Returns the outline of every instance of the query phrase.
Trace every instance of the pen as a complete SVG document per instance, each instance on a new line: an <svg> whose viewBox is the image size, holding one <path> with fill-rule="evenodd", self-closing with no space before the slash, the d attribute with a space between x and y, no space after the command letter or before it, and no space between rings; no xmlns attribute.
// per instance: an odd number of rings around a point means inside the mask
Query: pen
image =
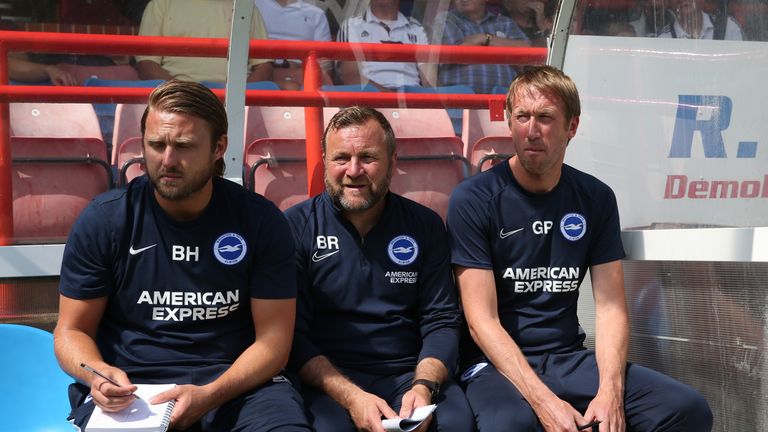
<svg viewBox="0 0 768 432"><path fill-rule="evenodd" d="M592 431L598 431L599 429L599 425L601 422L600 420L596 420L589 423L583 425L577 426L578 431L587 430L588 428L592 428Z"/></svg>
<svg viewBox="0 0 768 432"><path fill-rule="evenodd" d="M84 363L81 363L80 366L86 370L106 380L114 385L118 387L122 387L122 386L112 379L104 375L93 368ZM139 396L134 393L131 394L137 399L141 399Z"/></svg>

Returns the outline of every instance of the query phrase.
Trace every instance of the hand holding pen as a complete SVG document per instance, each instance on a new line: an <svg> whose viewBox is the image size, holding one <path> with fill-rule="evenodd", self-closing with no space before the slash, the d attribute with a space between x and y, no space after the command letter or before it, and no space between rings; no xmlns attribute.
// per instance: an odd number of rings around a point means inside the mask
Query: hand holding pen
<svg viewBox="0 0 768 432"><path fill-rule="evenodd" d="M95 403L107 412L114 412L119 411L131 404L136 399L140 399L134 392L136 387L132 385L129 386L120 384L114 379L106 375L106 372L101 372L82 362L80 366L103 380L97 386L95 380L91 386L91 395ZM116 387L118 391L112 390L109 385L105 392L102 388L106 381ZM110 368L115 370L124 375L124 372L116 368Z"/></svg>

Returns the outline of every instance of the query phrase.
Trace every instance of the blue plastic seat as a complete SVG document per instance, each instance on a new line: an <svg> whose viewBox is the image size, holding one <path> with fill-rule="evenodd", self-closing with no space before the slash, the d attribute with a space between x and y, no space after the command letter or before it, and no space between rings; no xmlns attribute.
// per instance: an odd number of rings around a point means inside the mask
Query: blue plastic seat
<svg viewBox="0 0 768 432"><path fill-rule="evenodd" d="M42 432L70 432L74 429L66 419L70 411L66 388L73 380L61 370L53 352L53 337L51 333L29 326L10 324L0 324L0 381L3 389L0 393L0 405L3 414L0 418L0 430L7 431Z"/></svg>
<svg viewBox="0 0 768 432"><path fill-rule="evenodd" d="M280 90L280 87L275 83L271 81L261 81L257 82L246 82L246 90ZM203 81L202 84L211 89L224 89L226 85L225 83L216 82L208 81Z"/></svg>
<svg viewBox="0 0 768 432"><path fill-rule="evenodd" d="M321 86L321 91L332 92L332 91L341 92L379 92L378 88L371 84L366 83L366 84L331 85L325 85Z"/></svg>

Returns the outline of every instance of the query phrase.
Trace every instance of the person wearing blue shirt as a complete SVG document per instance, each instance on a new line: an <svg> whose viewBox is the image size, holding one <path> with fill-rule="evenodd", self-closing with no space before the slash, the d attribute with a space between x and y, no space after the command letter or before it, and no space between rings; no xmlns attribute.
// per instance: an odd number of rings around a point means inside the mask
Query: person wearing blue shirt
<svg viewBox="0 0 768 432"><path fill-rule="evenodd" d="M446 45L511 47L530 45L527 38L523 32L511 18L492 14L486 10L486 0L454 0L454 8L447 14L442 41ZM439 83L444 86L461 85L466 85L470 87L477 93L488 94L492 93L494 87L500 85L506 86L516 75L516 70L512 65L505 63L500 64L443 64L439 66Z"/></svg>
<svg viewBox="0 0 768 432"><path fill-rule="evenodd" d="M436 403L438 407L428 422L429 430L465 432L474 430L474 422L464 394L452 378L456 363L460 315L450 269L447 236L441 218L432 210L389 191L389 186L396 164L395 139L391 126L382 114L371 108L351 107L340 110L329 122L322 139L325 170L325 192L287 210L286 215L293 230L297 246L298 286L299 296L296 334L290 364L302 379L304 401L314 428L319 432L340 432L358 430L383 432L382 418L409 417L416 408Z"/></svg>
<svg viewBox="0 0 768 432"><path fill-rule="evenodd" d="M598 179L564 164L565 152L579 125L580 105L577 88L571 79L554 67L540 66L518 75L507 93L506 110L516 155L459 185L452 195L447 218L454 270L469 331L461 351L464 368L461 380L481 432L551 430L576 432L578 427L599 421L599 431L711 431L712 414L705 399L693 389L662 374L626 361L629 329L621 259L625 257L621 241L618 209L613 191ZM577 317L578 288L589 270L596 310L596 348L594 352L583 347L585 336Z"/></svg>
<svg viewBox="0 0 768 432"><path fill-rule="evenodd" d="M83 211L71 232L65 248L61 269L59 318L54 334L56 356L64 370L79 381L70 388L74 424L82 428L96 405L108 412L121 411L133 402L134 383L173 383L177 386L150 399L149 404L176 400L169 427L175 430L214 431L311 431L298 394L281 372L289 357L295 321L296 283L294 258L295 250L286 219L271 202L221 177L224 167L222 158L227 147L227 117L223 105L212 92L199 83L169 80L152 91L141 124L143 152L147 174L134 180L124 189L115 189L99 196ZM79 367L84 363L118 384Z"/></svg>

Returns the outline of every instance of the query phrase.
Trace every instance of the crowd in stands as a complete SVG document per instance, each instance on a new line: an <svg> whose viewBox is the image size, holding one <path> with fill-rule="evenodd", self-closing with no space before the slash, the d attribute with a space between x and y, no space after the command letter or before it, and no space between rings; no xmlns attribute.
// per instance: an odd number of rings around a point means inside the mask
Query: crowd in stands
<svg viewBox="0 0 768 432"><path fill-rule="evenodd" d="M481 46L546 46L555 18L558 2L554 0L455 0L440 2L441 6L415 7L412 1L382 0L344 4L343 13L326 3L325 11L309 0L254 0L251 39L367 42L397 44L435 44ZM702 0L638 0L621 7L585 6L576 11L581 24L576 27L581 33L601 35L740 40L747 38L737 20ZM506 64L471 65L422 63L368 62L362 55L355 61L322 61L322 85L368 84L381 91L395 91L409 88L465 85L476 93L492 93L495 86L504 86L520 71L519 67ZM230 3L210 0L114 0L114 8L122 14L121 21L134 24L138 34L198 37L228 37L232 13ZM164 56L138 56L129 60L142 80L178 78L217 83L226 81L225 59ZM67 72L56 67L56 63L114 64L108 57L73 60L73 56L32 54L13 54L10 64L11 79L22 83L49 82L55 85L80 85ZM301 62L295 59L250 59L248 81L274 81L281 89L301 89L303 74ZM3 29L12 29L14 25L3 25Z"/></svg>

